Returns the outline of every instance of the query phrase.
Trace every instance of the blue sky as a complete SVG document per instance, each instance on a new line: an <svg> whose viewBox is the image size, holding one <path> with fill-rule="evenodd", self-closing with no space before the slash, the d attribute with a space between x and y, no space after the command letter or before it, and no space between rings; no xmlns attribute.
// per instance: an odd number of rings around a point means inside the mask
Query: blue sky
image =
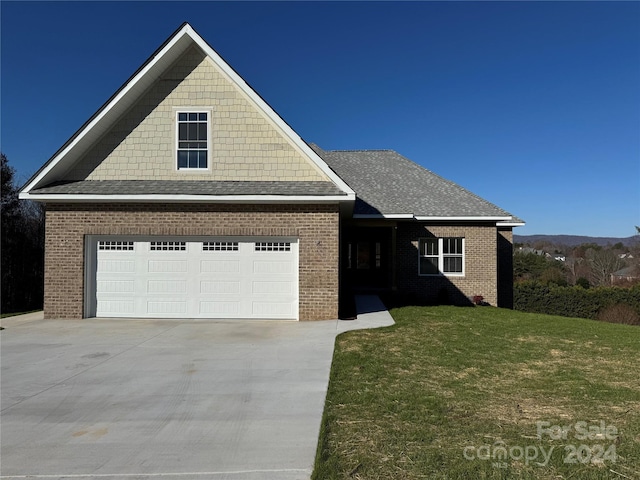
<svg viewBox="0 0 640 480"><path fill-rule="evenodd" d="M56 2L1 2L1 148L25 182L129 77L184 21L188 21L229 64L306 140L327 149L392 149L528 221L515 232L627 237L635 233L634 225L640 225L640 2Z"/></svg>

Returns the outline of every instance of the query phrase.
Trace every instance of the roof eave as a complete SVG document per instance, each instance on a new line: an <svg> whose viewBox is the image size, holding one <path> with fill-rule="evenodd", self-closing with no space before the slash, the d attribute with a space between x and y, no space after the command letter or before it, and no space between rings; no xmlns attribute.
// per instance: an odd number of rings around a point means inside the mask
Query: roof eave
<svg viewBox="0 0 640 480"><path fill-rule="evenodd" d="M527 224L523 221L519 222L510 221L512 222L507 221L505 222L499 222L495 225L502 227L517 227L524 226Z"/></svg>
<svg viewBox="0 0 640 480"><path fill-rule="evenodd" d="M442 221L471 222L476 222L480 221L485 222L498 222L497 225L505 225L514 219L510 216L430 216L407 214L389 214L379 213L377 214L354 214L353 219L405 219L419 221ZM518 225L524 225L524 223L518 223Z"/></svg>
<svg viewBox="0 0 640 480"><path fill-rule="evenodd" d="M355 219L386 219L391 220L410 219L414 219L414 214L388 214L378 213L376 214L354 214L353 217Z"/></svg>
<svg viewBox="0 0 640 480"><path fill-rule="evenodd" d="M342 203L355 202L355 195L230 195L178 195L156 194L141 195L129 194L100 195L86 194L37 194L26 192L20 192L19 198L25 200L31 200L39 202L64 203L154 203L217 203L256 204L295 203L299 204L312 203Z"/></svg>
<svg viewBox="0 0 640 480"><path fill-rule="evenodd" d="M476 216L472 215L470 216L414 216L415 220L420 221L469 221L473 222L480 221L489 221L494 222L508 221L512 220L512 216L486 216L480 215Z"/></svg>

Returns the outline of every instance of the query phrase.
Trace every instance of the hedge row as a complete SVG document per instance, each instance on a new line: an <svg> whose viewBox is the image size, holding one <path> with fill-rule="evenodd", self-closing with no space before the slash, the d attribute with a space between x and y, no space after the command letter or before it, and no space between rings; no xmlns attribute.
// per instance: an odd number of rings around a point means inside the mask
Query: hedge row
<svg viewBox="0 0 640 480"><path fill-rule="evenodd" d="M550 286L535 282L523 282L514 285L514 309L521 311L573 317L597 319L599 314L609 307L616 305L626 305L640 315L640 284L630 288L603 287L587 289L577 286L570 287Z"/></svg>

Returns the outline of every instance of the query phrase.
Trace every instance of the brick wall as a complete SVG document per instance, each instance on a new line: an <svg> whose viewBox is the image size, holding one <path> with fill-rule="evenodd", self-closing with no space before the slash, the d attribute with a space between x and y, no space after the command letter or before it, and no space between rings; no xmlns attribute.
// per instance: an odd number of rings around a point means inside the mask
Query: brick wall
<svg viewBox="0 0 640 480"><path fill-rule="evenodd" d="M397 257L397 285L399 291L412 294L424 301L432 302L443 301L459 304L467 303L469 297L480 295L491 305L498 305L497 260L497 239L495 226L455 226L408 224L398 223L396 247ZM419 239L427 237L465 237L465 273L464 277L450 276L418 276L419 259L418 248Z"/></svg>
<svg viewBox="0 0 640 480"><path fill-rule="evenodd" d="M294 236L299 238L299 320L336 319L338 314L338 263L339 207L335 205L235 205L91 204L82 205L67 204L51 204L47 206L46 223L44 318L82 318L84 307L84 235L178 235L199 236L203 235Z"/></svg>
<svg viewBox="0 0 640 480"><path fill-rule="evenodd" d="M245 95L202 51L195 47L188 50L178 62L164 74L112 128L84 156L66 176L65 180L206 180L321 181L327 180L326 176L289 141L278 126ZM211 114L210 135L211 150L210 169L202 171L176 171L176 111L186 107L209 109Z"/></svg>

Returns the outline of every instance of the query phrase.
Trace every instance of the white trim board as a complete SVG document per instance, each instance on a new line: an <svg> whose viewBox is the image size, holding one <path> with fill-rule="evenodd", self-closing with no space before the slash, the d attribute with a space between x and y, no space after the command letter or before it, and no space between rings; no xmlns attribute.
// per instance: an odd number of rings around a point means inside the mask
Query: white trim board
<svg viewBox="0 0 640 480"><path fill-rule="evenodd" d="M123 195L60 194L33 194L26 192L21 192L18 197L25 200L44 201L52 201L60 203L99 202L152 202L191 203L333 203L355 201L355 195L325 196L295 196L273 195L167 195L158 194L138 195L133 194Z"/></svg>

